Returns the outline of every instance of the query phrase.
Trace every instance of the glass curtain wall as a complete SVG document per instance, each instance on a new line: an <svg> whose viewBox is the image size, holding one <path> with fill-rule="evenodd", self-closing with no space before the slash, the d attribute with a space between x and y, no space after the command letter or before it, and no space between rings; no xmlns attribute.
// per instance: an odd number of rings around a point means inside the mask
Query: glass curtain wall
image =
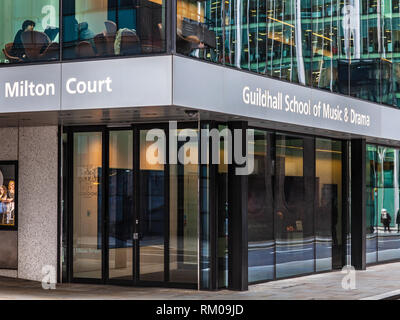
<svg viewBox="0 0 400 320"><path fill-rule="evenodd" d="M248 209L248 278L250 283L270 280L315 272L326 271L342 267L344 259L344 245L342 241L342 198L342 166L343 154L341 141L321 138L300 137L269 133L263 130L255 130L254 153L254 171L249 176Z"/></svg>
<svg viewBox="0 0 400 320"><path fill-rule="evenodd" d="M63 58L67 59L144 54L164 52L165 48L165 1L161 0L63 0Z"/></svg>
<svg viewBox="0 0 400 320"><path fill-rule="evenodd" d="M375 160L369 162L374 164L373 168L367 169L367 203L367 223L370 230L369 238L373 237L374 241L369 245L370 249L370 256L368 260L369 263L400 259L400 234L399 189L399 149L381 146L367 145L367 150L368 158ZM375 245L375 255L372 246Z"/></svg>
<svg viewBox="0 0 400 320"><path fill-rule="evenodd" d="M177 51L182 54L255 72L280 79L393 106L400 107L400 96L398 92L400 77L400 15L399 0L386 1L370 0L348 0L344 1L330 0L229 0L215 1L177 0Z"/></svg>
<svg viewBox="0 0 400 320"><path fill-rule="evenodd" d="M59 0L33 0L29 1L23 0L0 0L0 19L1 23L0 36L0 64L45 61L59 60Z"/></svg>

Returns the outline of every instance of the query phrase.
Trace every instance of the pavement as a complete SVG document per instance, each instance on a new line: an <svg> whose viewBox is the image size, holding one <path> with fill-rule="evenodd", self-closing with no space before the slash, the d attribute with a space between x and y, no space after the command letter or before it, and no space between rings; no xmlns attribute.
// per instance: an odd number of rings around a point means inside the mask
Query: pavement
<svg viewBox="0 0 400 320"><path fill-rule="evenodd" d="M213 291L202 291L183 289L134 287L107 285L70 284L57 284L55 290L43 290L41 283L27 280L0 277L0 300L80 300L84 299L93 300L225 300L314 300L365 300L400 299L400 263L389 263L369 267L364 271L356 271L350 274L339 271L317 274L307 276L268 282L249 286L249 291L231 291L227 290Z"/></svg>

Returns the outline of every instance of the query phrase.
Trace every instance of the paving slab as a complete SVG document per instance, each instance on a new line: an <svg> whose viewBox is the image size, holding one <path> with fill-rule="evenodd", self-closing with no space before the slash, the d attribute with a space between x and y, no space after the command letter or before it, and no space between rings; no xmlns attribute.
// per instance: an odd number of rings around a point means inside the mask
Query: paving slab
<svg viewBox="0 0 400 320"><path fill-rule="evenodd" d="M217 300L313 300L317 299L326 300L371 300L388 299L400 295L400 262L370 266L366 271L355 271L351 274L353 282L343 281L349 278L349 274L339 271L325 273L263 283L249 286L249 290L244 292L226 290L212 291L202 291L183 289L134 287L107 285L69 284L57 284L55 290L44 290L41 283L37 282L19 279L0 277L0 300L34 300L39 299L44 300L48 299L55 300L80 300L84 299L93 300ZM351 288L350 283L355 285ZM343 282L346 288L342 287Z"/></svg>

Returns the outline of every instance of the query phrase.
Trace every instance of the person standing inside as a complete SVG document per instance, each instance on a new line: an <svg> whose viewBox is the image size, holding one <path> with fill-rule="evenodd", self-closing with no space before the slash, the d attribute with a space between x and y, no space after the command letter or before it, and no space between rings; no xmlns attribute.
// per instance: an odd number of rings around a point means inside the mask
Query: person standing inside
<svg viewBox="0 0 400 320"><path fill-rule="evenodd" d="M398 209L396 217L396 223L398 227L398 233L400 233L400 209Z"/></svg>

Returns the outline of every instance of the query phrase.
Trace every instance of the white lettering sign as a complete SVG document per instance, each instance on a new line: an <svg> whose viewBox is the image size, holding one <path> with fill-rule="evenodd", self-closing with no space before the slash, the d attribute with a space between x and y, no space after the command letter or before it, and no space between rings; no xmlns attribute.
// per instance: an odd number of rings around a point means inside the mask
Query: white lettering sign
<svg viewBox="0 0 400 320"><path fill-rule="evenodd" d="M55 96L55 83L39 83L35 84L34 82L30 82L26 80L23 81L15 82L5 82L5 98L31 97L39 96L37 97L46 96Z"/></svg>
<svg viewBox="0 0 400 320"><path fill-rule="evenodd" d="M320 101L313 103L311 99L305 100L300 99L294 95L286 94L285 95L281 92L277 92L274 96L269 90L263 90L260 88L256 88L255 90L251 90L249 86L244 86L242 93L242 99L245 104L266 108L273 109L277 111L297 114L298 115L309 117L320 118L338 122L347 123L358 126L369 127L371 124L371 120L369 115L357 111L350 107L342 107L339 105L333 106L328 103Z"/></svg>
<svg viewBox="0 0 400 320"><path fill-rule="evenodd" d="M112 92L111 83L112 85L112 81L109 76L104 80L98 80L80 81L76 78L72 77L67 80L66 85L66 90L69 94L73 95L78 94L93 93Z"/></svg>

